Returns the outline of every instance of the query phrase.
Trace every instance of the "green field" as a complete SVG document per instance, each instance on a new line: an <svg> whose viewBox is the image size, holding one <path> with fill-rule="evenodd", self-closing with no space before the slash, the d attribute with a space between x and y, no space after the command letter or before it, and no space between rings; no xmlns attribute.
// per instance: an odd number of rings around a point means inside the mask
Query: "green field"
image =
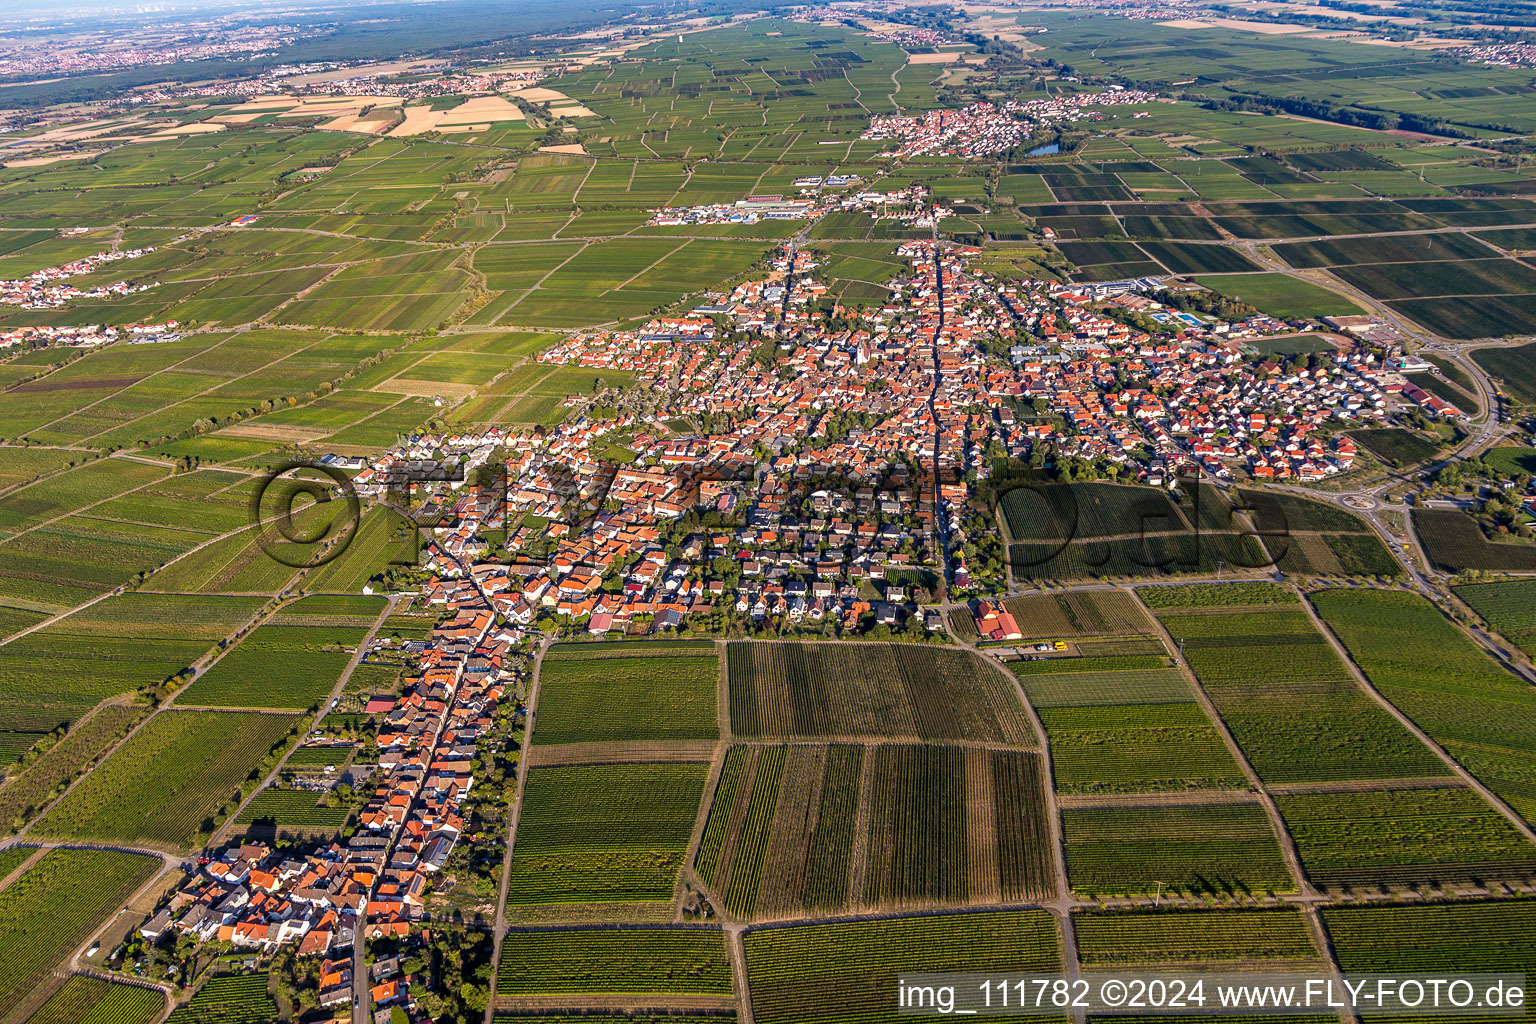
<svg viewBox="0 0 1536 1024"><path fill-rule="evenodd" d="M144 725L38 822L39 834L68 838L151 843L174 849L185 848L214 828L219 812L255 774L264 758L286 740L295 722L294 716L281 714L165 711Z"/></svg>
<svg viewBox="0 0 1536 1024"><path fill-rule="evenodd" d="M1536 581L1513 580L1505 582L1466 585L1455 588L1455 594L1485 620L1496 631L1527 654L1536 653Z"/></svg>
<svg viewBox="0 0 1536 1024"><path fill-rule="evenodd" d="M748 983L754 1019L770 1024L810 1024L889 1019L896 980L918 962L930 971L1060 971L1060 942L1055 921L1042 909L984 913L964 913L750 929L744 937Z"/></svg>
<svg viewBox="0 0 1536 1024"><path fill-rule="evenodd" d="M718 734L717 711L719 664L712 646L663 654L653 645L636 645L633 655L622 649L622 657L594 658L585 644L568 653L559 647L545 657L541 666L536 741L541 745L646 740L712 739Z"/></svg>
<svg viewBox="0 0 1536 1024"><path fill-rule="evenodd" d="M0 991L11 1005L33 993L90 934L125 903L132 894L160 868L158 858L119 852L62 849L49 852L0 894Z"/></svg>
<svg viewBox="0 0 1536 1024"><path fill-rule="evenodd" d="M1361 690L1343 663L1300 607L1274 607L1259 610L1225 611L1219 608L1197 611L1163 610L1158 614L1173 638L1182 643L1185 657L1261 779L1272 782L1323 781L1337 779L1379 779L1445 775L1448 771L1441 761Z"/></svg>
<svg viewBox="0 0 1536 1024"><path fill-rule="evenodd" d="M1317 885L1328 886L1489 884L1498 879L1520 879L1536 871L1536 847L1474 792L1466 789L1407 790L1296 794L1275 797L1288 828L1296 842L1305 872Z"/></svg>
<svg viewBox="0 0 1536 1024"><path fill-rule="evenodd" d="M155 1024L164 1010L164 1000L159 994L149 989L125 984L118 984L83 975L72 975L37 1011L27 1018L26 1024Z"/></svg>
<svg viewBox="0 0 1536 1024"><path fill-rule="evenodd" d="M1250 304L1265 313L1281 319L1316 318L1328 315L1347 315L1363 312L1358 305L1346 297L1317 285L1281 273L1258 273L1260 274L1211 275L1196 277L1197 282L1212 290Z"/></svg>
<svg viewBox="0 0 1536 1024"><path fill-rule="evenodd" d="M503 942L497 980L498 995L523 997L554 994L603 996L621 993L645 997L664 1005L668 995L711 995L729 999L732 991L731 968L722 934L718 929L677 927L540 930L512 929Z"/></svg>
<svg viewBox="0 0 1536 1024"><path fill-rule="evenodd" d="M1536 821L1536 784L1528 768L1536 749L1536 694L1525 681L1500 667L1426 599L1412 593L1323 591L1312 599L1326 623L1339 637L1374 686L1459 763L1528 821Z"/></svg>
<svg viewBox="0 0 1536 1024"><path fill-rule="evenodd" d="M167 1024L264 1024L276 1014L277 1006L267 991L266 975L262 973L213 976L194 993L189 1001L178 1006L167 1019Z"/></svg>
<svg viewBox="0 0 1536 1024"><path fill-rule="evenodd" d="M1212 966L1241 962L1265 961L1269 970L1305 969L1321 962L1302 911L1293 908L1257 910L1186 910L1171 909L1116 912L1089 912L1073 915L1080 962L1087 969L1112 968L1141 964L1149 965Z"/></svg>
<svg viewBox="0 0 1536 1024"><path fill-rule="evenodd" d="M1292 892L1297 887L1282 858L1273 828L1263 808L1256 802L1189 806L1070 808L1063 811L1062 824L1069 878L1074 892L1089 897L1101 897L1183 892L1237 895Z"/></svg>
<svg viewBox="0 0 1536 1024"><path fill-rule="evenodd" d="M514 907L560 904L657 902L670 900L688 845L708 769L706 764L619 764L537 768L530 771L515 840L507 903Z"/></svg>

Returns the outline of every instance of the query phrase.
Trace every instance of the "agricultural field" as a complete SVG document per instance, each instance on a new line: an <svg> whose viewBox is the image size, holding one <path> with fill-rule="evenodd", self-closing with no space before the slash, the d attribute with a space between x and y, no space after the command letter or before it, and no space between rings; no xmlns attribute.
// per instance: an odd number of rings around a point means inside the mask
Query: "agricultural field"
<svg viewBox="0 0 1536 1024"><path fill-rule="evenodd" d="M278 1008L267 990L267 977L264 973L218 975L208 979L187 1002L177 1006L165 1024L264 1024L275 1017Z"/></svg>
<svg viewBox="0 0 1536 1024"><path fill-rule="evenodd" d="M1318 285L1280 273L1253 273L1255 274L1203 275L1196 278L1197 282L1216 292L1247 303L1278 319L1313 318L1332 315L1348 315L1362 313L1360 307L1349 298Z"/></svg>
<svg viewBox="0 0 1536 1024"><path fill-rule="evenodd" d="M1006 676L966 652L924 646L872 643L786 643L732 642L727 648L731 732L737 738L796 739L861 736L934 741L966 739L1033 747L1036 741L1025 711Z"/></svg>
<svg viewBox="0 0 1536 1024"><path fill-rule="evenodd" d="M1359 517L1337 506L1287 493L1240 488L1237 493L1257 531L1263 536L1263 543L1274 566L1286 573L1311 576L1370 575L1387 577L1401 575L1403 570L1371 527Z"/></svg>
<svg viewBox="0 0 1536 1024"><path fill-rule="evenodd" d="M1051 915L1040 909L997 912L976 912L752 928L743 936L748 984L754 1020L767 1024L828 1024L889 1019L896 980L919 963L925 970L978 972L1059 971L1062 967L1058 929Z"/></svg>
<svg viewBox="0 0 1536 1024"><path fill-rule="evenodd" d="M1502 636L1528 655L1536 653L1536 581L1522 580L1511 580L1503 582L1472 584L1456 587L1454 593Z"/></svg>
<svg viewBox="0 0 1536 1024"><path fill-rule="evenodd" d="M1039 899L1055 887L1038 754L931 746L883 745L874 747L734 746L727 757L694 866L734 918L759 920L858 907L884 909ZM866 831L859 835L855 818L859 806L869 806Z"/></svg>
<svg viewBox="0 0 1536 1024"><path fill-rule="evenodd" d="M1347 973L1458 971L1473 963L1478 970L1494 973L1528 973L1536 969L1536 930L1529 900L1487 902L1453 902L1414 906L1345 906L1321 908L1321 915L1340 968ZM1487 1022L1498 1018L1490 1016L1468 1016L1468 1020Z"/></svg>
<svg viewBox="0 0 1536 1024"><path fill-rule="evenodd" d="M1110 681L1137 693L1117 696L1132 703L1095 703L1095 696L1110 702L1118 697L1102 691L1091 674L1039 675L1022 677L1033 703L1053 702L1038 708L1050 745L1055 787L1059 793L1094 794L1142 792L1180 792L1191 789L1239 789L1247 786L1247 779L1204 709L1193 700L1177 700L1176 696L1193 696L1178 670L1136 671ZM1161 701L1152 695L1165 686Z"/></svg>
<svg viewBox="0 0 1536 1024"><path fill-rule="evenodd" d="M1529 344L1517 347L1493 347L1474 350L1471 354L1473 360L1489 375L1502 383L1505 391L1518 401L1528 404L1536 404L1536 344Z"/></svg>
<svg viewBox="0 0 1536 1024"><path fill-rule="evenodd" d="M1483 533L1476 520L1462 511L1451 509L1414 508L1411 517L1415 533L1429 560L1438 569L1446 573L1457 574L1470 570L1498 572L1536 572L1536 546L1514 540L1506 541L1491 540Z"/></svg>
<svg viewBox="0 0 1536 1024"><path fill-rule="evenodd" d="M1085 969L1114 968L1133 965L1177 965L1188 968L1263 961L1267 970L1302 970L1318 966L1321 959L1310 935L1303 911L1290 907L1258 910L1145 910L1114 912L1086 912L1073 915L1080 962Z"/></svg>
<svg viewBox="0 0 1536 1024"><path fill-rule="evenodd" d="M136 854L104 851L59 849L46 854L23 875L0 892L0 991L9 1006L36 992L61 962L160 868L158 858Z"/></svg>
<svg viewBox="0 0 1536 1024"><path fill-rule="evenodd" d="M1252 609L1158 609L1159 616L1260 778L1267 783L1446 776L1447 767L1360 688L1347 668L1300 606L1274 605Z"/></svg>
<svg viewBox="0 0 1536 1024"><path fill-rule="evenodd" d="M72 975L38 1010L26 1019L26 1024L156 1024L164 1010L164 999L159 993L150 989L124 984L118 984L83 975Z"/></svg>
<svg viewBox="0 0 1536 1024"><path fill-rule="evenodd" d="M597 744L639 740L714 740L718 734L719 661L712 643L703 646L651 643L628 645L559 645L549 651L541 662L536 740L539 747L561 744Z"/></svg>
<svg viewBox="0 0 1536 1024"><path fill-rule="evenodd" d="M338 598L314 596L283 607L222 655L214 664L177 695L178 706L299 710L312 709L328 696L385 606L383 597Z"/></svg>
<svg viewBox="0 0 1536 1024"><path fill-rule="evenodd" d="M1300 600L1294 591L1281 585L1265 581L1196 584L1145 586L1137 589L1137 596L1153 610L1169 609L1228 608L1234 607L1297 604Z"/></svg>
<svg viewBox="0 0 1536 1024"><path fill-rule="evenodd" d="M1308 875L1318 886L1353 888L1424 885L1436 888L1470 884L1488 887L1500 880L1518 881L1536 874L1536 847L1473 790L1444 788L1283 794L1275 798Z"/></svg>
<svg viewBox="0 0 1536 1024"><path fill-rule="evenodd" d="M1536 821L1536 783L1529 768L1536 746L1536 692L1522 679L1502 668L1425 598L1411 593L1368 591L1322 591L1312 596L1313 604L1375 688L1467 770L1529 822Z"/></svg>
<svg viewBox="0 0 1536 1024"><path fill-rule="evenodd" d="M7 644L0 674L6 693L0 701L0 723L9 730L47 732L62 723L74 721L104 699L135 691L154 692L183 673L191 665L214 649L221 639L255 615L263 599L247 597L192 597L130 593L111 597Z"/></svg>
<svg viewBox="0 0 1536 1024"><path fill-rule="evenodd" d="M1194 497L1176 505L1164 489L1097 483L1008 487L998 503L1009 567L1020 581L1124 578L1215 572L1218 560L1231 567L1267 568L1274 560L1251 534L1233 521L1225 498L1212 488L1192 488Z"/></svg>
<svg viewBox="0 0 1536 1024"><path fill-rule="evenodd" d="M559 906L600 903L666 903L671 900L703 794L708 765L703 763L637 763L558 766L530 769L515 840L507 906L524 912L541 906L548 912L558 912Z"/></svg>
<svg viewBox="0 0 1536 1024"><path fill-rule="evenodd" d="M665 1005L667 996L716 996L724 1003L732 1002L732 974L722 931L713 927L637 927L623 928L541 930L513 928L503 942L497 978L497 998L527 1001L542 996L611 996L623 994L653 1000L646 1005Z"/></svg>
<svg viewBox="0 0 1536 1024"><path fill-rule="evenodd" d="M61 739L34 760L0 791L0 833L9 834L19 829L62 792L63 788L98 761L110 748L149 712L146 707L106 704L76 726Z"/></svg>
<svg viewBox="0 0 1536 1024"><path fill-rule="evenodd" d="M1178 806L1069 807L1062 811L1062 826L1069 880L1074 893L1088 897L1139 896L1154 892L1241 896L1295 891L1296 885L1282 857L1273 827L1261 804L1249 802Z"/></svg>
<svg viewBox="0 0 1536 1024"><path fill-rule="evenodd" d="M349 816L345 806L326 806L324 795L307 789L282 789L269 787L262 790L246 804L235 821L236 827L243 826L246 834L261 838L276 837L305 837L312 838L339 833Z"/></svg>
<svg viewBox="0 0 1536 1024"><path fill-rule="evenodd" d="M1039 594L1005 599L1004 605L1024 634L1022 641L1116 637L1151 637L1154 627L1130 594L1122 591L1075 591L1061 594ZM1098 645L1081 645L1093 649Z"/></svg>
<svg viewBox="0 0 1536 1024"><path fill-rule="evenodd" d="M1436 454L1438 448L1435 444L1416 432L1402 428L1376 428L1351 431L1350 435L1363 447L1389 466L1396 467L1408 466L1428 459Z"/></svg>
<svg viewBox="0 0 1536 1024"><path fill-rule="evenodd" d="M297 719L290 715L166 710L151 719L46 814L36 825L38 834L65 838L157 844L172 849L185 849L220 823L219 813L239 792L239 788L256 774L264 758L287 742Z"/></svg>

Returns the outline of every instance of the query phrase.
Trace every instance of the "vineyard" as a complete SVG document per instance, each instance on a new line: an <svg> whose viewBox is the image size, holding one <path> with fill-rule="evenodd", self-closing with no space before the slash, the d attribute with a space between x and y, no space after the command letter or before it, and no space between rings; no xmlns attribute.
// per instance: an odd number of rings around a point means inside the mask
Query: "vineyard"
<svg viewBox="0 0 1536 1024"><path fill-rule="evenodd" d="M707 764L621 764L531 768L515 841L508 897L509 906L670 900L687 850L708 770Z"/></svg>
<svg viewBox="0 0 1536 1024"><path fill-rule="evenodd" d="M640 656L683 656L712 657L717 646L713 640L638 640L562 643L550 649L545 660L565 661Z"/></svg>
<svg viewBox="0 0 1536 1024"><path fill-rule="evenodd" d="M349 816L346 806L326 807L321 794L306 789L281 789L269 787L259 792L244 808L236 820L236 825L244 827L246 833L270 840L276 837L315 837L340 832Z"/></svg>
<svg viewBox="0 0 1536 1024"><path fill-rule="evenodd" d="M1238 895L1293 892L1297 888L1284 861L1268 816L1257 802L1183 806L1067 808L1061 814L1069 881L1075 893L1090 898L1140 896L1160 891L1197 894Z"/></svg>
<svg viewBox="0 0 1536 1024"><path fill-rule="evenodd" d="M1471 569L1498 572L1527 572L1536 570L1536 548L1526 544L1489 541L1474 518L1459 510L1435 509L1416 509L1411 513L1414 530L1429 560L1441 571L1454 574Z"/></svg>
<svg viewBox="0 0 1536 1024"><path fill-rule="evenodd" d="M1455 588L1455 594L1466 603L1496 631L1529 656L1536 652L1536 580L1514 580L1502 582L1466 585Z"/></svg>
<svg viewBox="0 0 1536 1024"><path fill-rule="evenodd" d="M1013 488L1002 496L1001 505L1009 542L1064 540L1084 540L1133 534L1147 533L1174 532L1187 528L1187 523L1164 491L1155 488L1099 483L1051 484L1038 488Z"/></svg>
<svg viewBox="0 0 1536 1024"><path fill-rule="evenodd" d="M1346 779L1378 779L1445 775L1445 765L1358 686L1348 669L1300 606L1270 608L1260 611L1162 611L1160 617L1171 635L1182 643L1186 659L1261 779L1273 783Z"/></svg>
<svg viewBox="0 0 1536 1024"><path fill-rule="evenodd" d="M324 625L306 623L274 624L285 621L279 616L251 632L176 697L181 706L302 710L314 708L327 697L367 634L368 627Z"/></svg>
<svg viewBox="0 0 1536 1024"><path fill-rule="evenodd" d="M1148 606L1154 609L1187 608L1228 608L1251 605L1272 605L1295 604L1299 599L1293 590L1271 582L1248 581L1242 582L1144 586L1137 589L1137 596Z"/></svg>
<svg viewBox="0 0 1536 1024"><path fill-rule="evenodd" d="M190 1001L177 1007L164 1024L268 1024L278 1018L277 1006L267 991L267 978L265 974L226 975L210 978L192 997Z"/></svg>
<svg viewBox="0 0 1536 1024"><path fill-rule="evenodd" d="M686 994L712 994L729 1000L732 992L732 974L722 931L711 927L649 927L645 928L581 928L550 930L510 930L505 937L497 970L498 997L524 997L561 994L660 996Z"/></svg>
<svg viewBox="0 0 1536 1024"><path fill-rule="evenodd" d="M1451 903L1416 906L1374 906L1324 907L1321 912L1341 969L1347 972L1425 972L1474 970L1499 973L1522 972L1536 976L1536 915L1529 900Z"/></svg>
<svg viewBox="0 0 1536 1024"><path fill-rule="evenodd" d="M1247 508L1252 510L1251 517L1257 530L1262 533L1299 531L1332 534L1369 533L1372 529L1359 517L1335 505L1283 492L1240 488L1237 493Z"/></svg>
<svg viewBox="0 0 1536 1024"><path fill-rule="evenodd" d="M125 984L116 984L84 975L71 975L46 1003L27 1019L26 1024L155 1024L164 1010L164 999L158 991Z"/></svg>
<svg viewBox="0 0 1536 1024"><path fill-rule="evenodd" d="M1301 857L1305 872L1319 885L1344 887L1473 884L1490 886L1497 880L1519 881L1536 877L1536 847L1472 790L1447 788L1282 795L1275 798Z"/></svg>
<svg viewBox="0 0 1536 1024"><path fill-rule="evenodd" d="M718 661L711 648L668 655L645 653L623 656L568 656L558 647L542 660L536 742L543 745L634 740L714 739L718 734ZM657 644L639 644L634 647L641 652L655 651Z"/></svg>
<svg viewBox="0 0 1536 1024"><path fill-rule="evenodd" d="M753 929L744 936L748 981L754 1019L761 1024L858 1024L896 1019L897 978L911 970L985 972L1061 971L1060 942L1055 921L1043 910L964 913Z"/></svg>
<svg viewBox="0 0 1536 1024"><path fill-rule="evenodd" d="M975 830L978 841L995 849L997 842L992 821L968 822L968 815L985 809L967 802L969 776L966 752L960 748L928 746L882 746L875 749L863 903L878 907L899 907L905 905L963 905L969 898L968 831Z"/></svg>
<svg viewBox="0 0 1536 1024"><path fill-rule="evenodd" d="M112 696L163 684L213 649L220 638L255 613L262 603L260 598L232 597L209 598L140 594L127 594L107 599L6 645L6 657L0 661L0 721L10 730L47 732L60 723L78 720L87 709Z"/></svg>
<svg viewBox="0 0 1536 1024"><path fill-rule="evenodd" d="M279 621L301 617L313 619L318 618L330 619L332 624L369 628L388 604L384 597L350 594L314 594L285 605L276 612L274 618Z"/></svg>
<svg viewBox="0 0 1536 1024"><path fill-rule="evenodd" d="M37 990L47 976L112 913L121 907L138 887L158 870L159 859L134 854L100 851L57 849L46 854L27 872L0 893L0 1005L10 1006Z"/></svg>
<svg viewBox="0 0 1536 1024"><path fill-rule="evenodd" d="M1001 500L1009 563L1016 577L1026 580L1131 577L1215 571L1217 560L1238 567L1262 568L1272 564L1262 544L1233 520L1225 499L1214 488L1201 487L1199 505L1189 501L1176 505L1159 489L1101 483L1082 483L1009 490Z"/></svg>
<svg viewBox="0 0 1536 1024"><path fill-rule="evenodd" d="M238 787L256 771L263 758L286 740L296 720L293 716L250 713L167 711L160 713L98 767L39 821L37 831L43 835L125 842L151 842L184 849L213 827L215 813L236 795Z"/></svg>
<svg viewBox="0 0 1536 1024"><path fill-rule="evenodd" d="M1309 933L1305 914L1297 907L1256 910L1194 910L1165 909L1148 911L1088 912L1073 915L1079 959L1085 969L1135 964L1215 965L1245 961L1272 961L1265 969L1284 969L1286 964L1317 966L1321 960Z"/></svg>
<svg viewBox="0 0 1536 1024"><path fill-rule="evenodd" d="M1316 608L1376 689L1473 775L1530 822L1536 822L1536 780L1530 768L1536 756L1536 691L1521 679L1502 669L1434 606L1416 594L1373 591L1323 591L1313 596Z"/></svg>
<svg viewBox="0 0 1536 1024"><path fill-rule="evenodd" d="M10 784L0 790L0 834L10 834L20 828L102 755L148 712L146 708L135 706L105 705L90 718L79 724L61 740L36 760Z"/></svg>
<svg viewBox="0 0 1536 1024"><path fill-rule="evenodd" d="M1247 779L1218 732L1198 702L1179 702L1040 707L1038 713L1048 735L1057 792L1098 793L1180 791L1193 788L1222 789L1246 787ZM1033 683L1051 677L1032 677Z"/></svg>
<svg viewBox="0 0 1536 1024"><path fill-rule="evenodd" d="M726 911L738 919L766 919L859 907L949 906L1042 898L1054 890L1053 864L1038 755L1031 753L930 746L888 745L875 747L798 745L787 747L735 746L728 754L696 859L698 874L723 898ZM855 835L862 785L866 785L869 814L866 834Z"/></svg>
<svg viewBox="0 0 1536 1024"><path fill-rule="evenodd" d="M744 818L731 838L729 883L723 886L727 910L735 917L750 917L756 905L765 854L781 794L780 789L786 757L785 747L756 748Z"/></svg>
<svg viewBox="0 0 1536 1024"><path fill-rule="evenodd" d="M1036 741L1025 710L1007 676L969 652L914 645L875 643L798 643L732 642L728 647L731 730L739 738L799 739L869 737L933 740L963 739L1033 746Z"/></svg>

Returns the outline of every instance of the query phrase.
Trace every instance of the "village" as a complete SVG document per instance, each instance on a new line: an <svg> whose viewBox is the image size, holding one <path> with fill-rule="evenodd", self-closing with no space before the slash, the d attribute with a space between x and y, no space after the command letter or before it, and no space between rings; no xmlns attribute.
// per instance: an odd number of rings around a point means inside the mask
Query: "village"
<svg viewBox="0 0 1536 1024"><path fill-rule="evenodd" d="M320 958L318 1005L338 1008L353 1001L354 993L366 993L365 1020L400 1009L412 1020L428 1020L417 1012L416 978L401 971L399 958L379 957L356 979L353 952L358 936L401 944L424 918L428 897L457 847L480 838L468 834L460 806L474 785L481 745L506 727L496 722L498 709L519 704L517 693L527 662L528 636L518 627L501 624L486 595L469 574L453 570L451 580L434 579L422 588L421 602L444 617L426 642L415 645L414 670L400 695L372 698L367 710L381 717L375 741L377 766L364 777L375 786L358 813L352 836L304 848L245 839L206 854L186 881L136 934L152 944L173 935L267 955L288 945L301 956ZM304 751L334 751L336 763L346 762L357 743L332 739L322 717ZM475 524L475 503L466 502L457 515L467 528Z"/></svg>
<svg viewBox="0 0 1536 1024"><path fill-rule="evenodd" d="M153 288L154 284L131 285L124 281L82 289L62 282L69 278L92 273L116 261L140 258L155 251L153 247L105 251L61 265L41 269L24 278L11 280L0 280L0 304L17 305L24 309L45 309L61 307L74 300L125 296Z"/></svg>
<svg viewBox="0 0 1536 1024"><path fill-rule="evenodd" d="M540 354L541 361L634 374L651 401L604 416L575 413L552 431L421 434L371 462L353 460L358 492L380 498L407 484L418 499L437 489L448 511L427 546L425 569L445 579L472 581L503 621L602 634L684 629L790 629L836 635L897 631L921 640L941 625L923 606L943 590L953 597L986 596L1009 586L1000 564L976 565L977 490L999 458L1082 461L1105 478L1172 488L1180 479L1317 483L1354 468L1358 449L1338 428L1380 424L1411 407L1432 418L1457 418L1459 411L1404 380L1406 361L1396 349L1342 340L1332 350L1289 360L1257 355L1256 340L1293 335L1312 325L1253 315L1235 320L1186 313L1130 288L1003 280L970 269L978 249L913 240L897 250L910 264L881 305L850 309L829 299L815 252L786 246L772 259L769 276L744 282L679 316L654 318L638 330L576 333ZM477 467L505 466L501 489L464 483ZM494 559L481 530L511 525ZM635 457L621 464L604 454L619 443ZM710 430L678 431L678 423L710 424Z"/></svg>
<svg viewBox="0 0 1536 1024"><path fill-rule="evenodd" d="M25 326L0 330L0 352L11 350L30 350L55 346L82 348L92 348L120 341L130 344L148 344L178 340L179 321L168 320L164 322L116 326L106 325L60 326Z"/></svg>
<svg viewBox="0 0 1536 1024"><path fill-rule="evenodd" d="M919 115L882 115L871 117L870 127L859 137L864 140L890 141L897 144L880 152L878 156L904 158L931 156L972 158L1008 151L1022 144L1041 129L1103 119L1097 108L1116 105L1149 103L1160 98L1154 93L1115 86L1105 91L1021 102L1010 100L997 104L982 100L956 110L938 109Z"/></svg>
<svg viewBox="0 0 1536 1024"><path fill-rule="evenodd" d="M877 220L904 221L914 226L929 227L936 220L953 214L948 208L933 203L930 189L919 182L884 190L872 188L829 196L822 194L824 188L845 188L858 182L858 176L810 176L794 181L801 194L797 199L778 194L754 194L733 203L708 204L690 207L669 207L653 209L647 226L670 226L704 224L755 224L765 220L817 220L833 212L869 214Z"/></svg>

